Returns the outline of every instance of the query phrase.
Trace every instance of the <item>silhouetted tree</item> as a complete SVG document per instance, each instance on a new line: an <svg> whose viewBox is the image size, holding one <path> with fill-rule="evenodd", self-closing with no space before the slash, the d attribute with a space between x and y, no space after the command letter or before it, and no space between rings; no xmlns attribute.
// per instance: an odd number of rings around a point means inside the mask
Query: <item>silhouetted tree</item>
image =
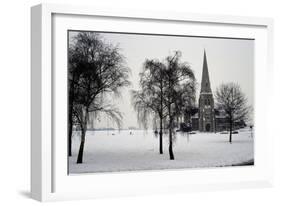
<svg viewBox="0 0 281 206"><path fill-rule="evenodd" d="M163 63L156 60L147 60L144 64L144 70L140 74L140 83L141 87L140 91L133 91L132 93L134 106L138 113L138 118L146 125L148 117L151 113L158 115L160 125L159 151L162 152L162 144L163 124L169 129L169 155L171 160L174 160L173 147L173 136L177 118L183 114L188 105L194 105L195 98L196 82L194 74L190 67L187 63L180 63L181 52L177 51L174 56L168 56Z"/></svg>
<svg viewBox="0 0 281 206"><path fill-rule="evenodd" d="M87 129L87 124L89 120L89 115L99 115L99 113L104 113L117 123L117 126L120 127L122 119L122 116L118 109L106 101L106 95L114 95L119 96L121 88L130 84L128 80L129 74L129 69L125 66L124 57L120 54L118 46L107 44L105 42L99 34L92 32L79 32L73 39L69 47L69 53L76 58L71 59L69 67L70 71L75 70L76 79L72 77L73 82L70 83L69 90L69 98L72 97L72 121L74 120L78 125L81 131L81 139L77 162L78 163L83 163L83 154L85 141L85 137Z"/></svg>
<svg viewBox="0 0 281 206"><path fill-rule="evenodd" d="M163 77L165 86L164 89L164 98L163 102L167 109L168 118L169 140L169 155L171 160L175 159L174 158L173 149L173 138L174 130L176 126L176 121L177 117L181 116L188 105L193 105L195 100L196 86L196 82L194 74L190 67L188 63L181 63L180 61L181 53L177 50L173 56L168 56L165 60L164 74Z"/></svg>
<svg viewBox="0 0 281 206"><path fill-rule="evenodd" d="M134 108L137 112L138 116L138 120L143 124L146 129L147 127L147 122L149 118L152 114L154 116L154 120L159 118L159 153L163 155L163 120L166 116L163 102L164 86L163 76L164 66L162 63L157 60L146 60L143 67L143 71L139 74L140 76L140 87L141 87L140 91L132 91L132 100Z"/></svg>
<svg viewBox="0 0 281 206"><path fill-rule="evenodd" d="M228 83L226 84L221 84L217 89L215 95L216 100L218 108L223 110L226 114L229 120L229 130L230 130L229 141L231 144L232 140L232 134L233 126L235 122L244 121L248 118L249 111L249 107L247 105L247 100L239 85L235 83Z"/></svg>
<svg viewBox="0 0 281 206"><path fill-rule="evenodd" d="M83 68L83 62L81 61L82 57L80 56L83 55L79 52L76 52L77 48L73 45L69 47L68 54L68 105L68 155L72 157L72 134L73 126L78 123L74 121L75 117L74 112L73 114L74 104L74 94L75 90L74 89L75 87L78 83L80 76L83 71L81 68Z"/></svg>

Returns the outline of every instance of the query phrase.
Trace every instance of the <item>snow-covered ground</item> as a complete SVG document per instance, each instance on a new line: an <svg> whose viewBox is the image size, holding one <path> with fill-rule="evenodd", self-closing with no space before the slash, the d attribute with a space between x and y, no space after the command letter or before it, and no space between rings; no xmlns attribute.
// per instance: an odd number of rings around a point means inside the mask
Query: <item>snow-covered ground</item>
<svg viewBox="0 0 281 206"><path fill-rule="evenodd" d="M168 137L164 136L164 155L159 155L159 141L152 131L134 130L131 135L129 130L115 131L87 131L84 153L83 164L76 164L77 155L80 143L78 133L73 136L73 155L69 159L69 173L110 172L123 171L146 170L172 169L181 168L215 167L220 166L227 166L236 165L254 160L254 142L249 129L241 129L238 134L233 134L233 144L228 143L229 134L211 133L204 133L188 134L176 133L176 138L174 142L174 150L175 160L169 160L168 147Z"/></svg>

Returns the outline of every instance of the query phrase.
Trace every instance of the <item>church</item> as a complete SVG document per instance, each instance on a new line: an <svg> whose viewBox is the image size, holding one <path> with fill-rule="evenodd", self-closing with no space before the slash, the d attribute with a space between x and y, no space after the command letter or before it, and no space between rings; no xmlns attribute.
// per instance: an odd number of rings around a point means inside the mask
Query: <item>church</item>
<svg viewBox="0 0 281 206"><path fill-rule="evenodd" d="M228 117L224 113L224 112L219 110L215 108L214 98L212 93L207 61L206 51L204 49L203 66L200 94L199 97L198 109L196 109L196 113L188 118L188 125L190 125L192 130L198 130L201 132L217 132L224 131L229 129L229 121ZM234 128L237 129L246 126L244 122L234 122Z"/></svg>

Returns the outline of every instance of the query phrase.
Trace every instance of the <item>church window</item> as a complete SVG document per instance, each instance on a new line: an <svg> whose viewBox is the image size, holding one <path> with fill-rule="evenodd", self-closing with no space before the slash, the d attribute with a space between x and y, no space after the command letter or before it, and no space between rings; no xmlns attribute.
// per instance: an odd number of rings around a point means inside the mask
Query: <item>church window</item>
<svg viewBox="0 0 281 206"><path fill-rule="evenodd" d="M211 105L211 103L210 99L205 99L205 103L206 107L207 105Z"/></svg>

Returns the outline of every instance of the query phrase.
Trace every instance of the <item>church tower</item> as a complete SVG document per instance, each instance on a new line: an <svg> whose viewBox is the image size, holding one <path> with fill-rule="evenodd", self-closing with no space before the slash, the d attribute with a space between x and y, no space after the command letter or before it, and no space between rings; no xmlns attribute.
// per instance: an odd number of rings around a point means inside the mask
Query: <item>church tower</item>
<svg viewBox="0 0 281 206"><path fill-rule="evenodd" d="M199 131L204 132L215 132L215 121L214 102L213 95L211 89L207 61L207 59L205 50L204 49L203 69L202 74L201 85L201 89L199 99Z"/></svg>

